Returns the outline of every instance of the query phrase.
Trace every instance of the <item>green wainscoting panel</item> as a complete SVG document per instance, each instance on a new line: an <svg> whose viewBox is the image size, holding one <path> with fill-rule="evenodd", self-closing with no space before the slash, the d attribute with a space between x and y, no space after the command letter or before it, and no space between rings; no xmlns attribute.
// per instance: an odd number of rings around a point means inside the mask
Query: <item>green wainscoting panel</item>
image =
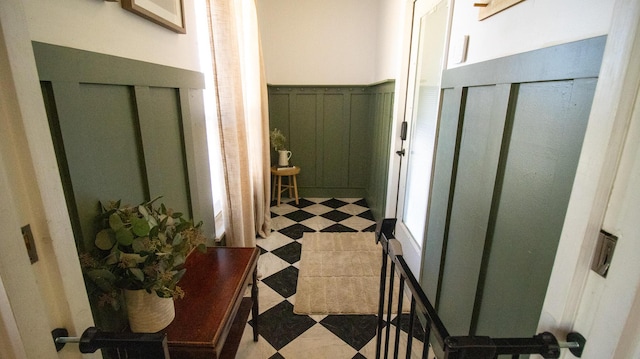
<svg viewBox="0 0 640 359"><path fill-rule="evenodd" d="M468 89L464 113L474 115L465 117L464 121L457 165L456 190L452 199L451 218L447 251L458 255L447 257L443 269L443 277L448 278L442 284L439 306L439 314L451 333L455 335L467 335L470 327L482 257L477 255L483 251L492 201L493 191L500 153L507 105L509 98L509 85L475 87Z"/></svg>
<svg viewBox="0 0 640 359"><path fill-rule="evenodd" d="M213 189L211 185L210 170L209 166L202 166L203 162L209 164L209 152L201 150L203 146L208 148L207 128L204 105L204 95L202 89L192 88L179 88L179 94L181 117L183 128L185 161L187 166L189 195L189 208L191 209L192 217L196 222L203 221L203 230L210 232L206 236L208 240L207 245L212 246L216 245L215 239L217 238L215 231L214 222L208 219L214 218L212 201L213 195Z"/></svg>
<svg viewBox="0 0 640 359"><path fill-rule="evenodd" d="M488 234L487 253L483 270L482 292L478 301L489 304L479 306L476 333L489 333L493 336L529 336L537 326L553 264L574 178L597 79L581 79L579 80L520 84L518 93L508 154L504 161L499 199L490 223L494 227ZM534 310L522 311L516 321L501 310L514 303L526 303Z"/></svg>
<svg viewBox="0 0 640 359"><path fill-rule="evenodd" d="M120 85L122 84L161 87L186 88L194 88L203 89L205 85L203 74L198 72L120 57L39 42L34 41L32 43L40 80L55 82L59 81L96 83Z"/></svg>
<svg viewBox="0 0 640 359"><path fill-rule="evenodd" d="M269 101L270 129L279 128L287 137L289 148L292 152L291 162L301 168L298 184L300 195L310 197L346 197L366 199L376 219L382 219L386 196L386 183L388 176L388 168L391 124L393 116L394 81L387 81L379 84L356 86L301 86L269 85ZM276 163L275 151L271 152L272 163Z"/></svg>
<svg viewBox="0 0 640 359"><path fill-rule="evenodd" d="M72 191L83 238L75 238L82 248L92 248L95 234L93 220L99 212L98 201L117 200L121 199L134 204L142 201L148 196L148 189L141 144L137 135L138 122L131 88L127 86L54 82L52 86L62 138L53 140L63 143L72 187L64 189L67 193Z"/></svg>
<svg viewBox="0 0 640 359"><path fill-rule="evenodd" d="M322 183L322 161L319 160L322 152L322 141L318 134L318 129L322 129L321 107L319 103L319 97L317 94L306 92L299 93L291 92L291 109L290 122L287 127L289 150L292 151L291 163L300 167L301 171L297 181L300 195L305 197L305 192L304 188L317 186Z"/></svg>
<svg viewBox="0 0 640 359"><path fill-rule="evenodd" d="M185 158L183 128L180 110L178 90L173 88L146 87L135 86L135 96L140 124L140 134L142 142L150 198L152 199L162 196L159 202L165 203L170 207L188 214L189 218L193 217L189 201L189 190Z"/></svg>
<svg viewBox="0 0 640 359"><path fill-rule="evenodd" d="M349 188L349 172L350 168L349 158L351 133L350 132L350 96L344 94L330 92L318 96L321 102L323 119L322 122L322 130L318 131L317 135L322 137L322 150L318 152L321 157L321 182L324 187L335 188Z"/></svg>
<svg viewBox="0 0 640 359"><path fill-rule="evenodd" d="M95 232L94 219L99 212L99 202L117 200L133 205L161 196L166 205L204 222L203 231L208 238L215 239L213 208L202 92L204 76L196 72L47 44L34 42L33 47L56 155L75 238L79 252L93 248ZM126 321L116 313L107 313L96 305L95 298L91 297L94 317L99 326L106 330L120 330Z"/></svg>
<svg viewBox="0 0 640 359"><path fill-rule="evenodd" d="M351 120L349 124L349 131L350 135L349 140L348 155L348 186L354 188L366 188L369 177L369 172L371 167L373 147L375 145L372 134L376 124L375 117L370 115L371 104L373 95L362 93L355 93L351 95L349 114Z"/></svg>
<svg viewBox="0 0 640 359"><path fill-rule="evenodd" d="M424 243L422 256L423 262L421 273L421 285L432 304L438 307L438 297L440 281L440 275L443 265L444 246L448 231L448 218L451 208L452 195L451 188L456 175L454 171L458 156L461 136L460 135L464 122L461 115L466 104L466 91L459 87L454 89L446 89L442 91L441 112L438 128L438 140L436 146L437 157L435 157L432 184L427 223L426 238Z"/></svg>
<svg viewBox="0 0 640 359"><path fill-rule="evenodd" d="M427 224L427 236L422 258L421 283L431 300L436 302L438 312L451 335L473 335L497 337L528 337L535 334L565 216L595 90L606 37L597 37L443 71L442 81L442 104Z"/></svg>
<svg viewBox="0 0 640 359"><path fill-rule="evenodd" d="M366 142L371 142L370 153L363 155L369 158L370 172L366 185L367 191L366 199L374 218L378 221L385 218L384 210L385 211L387 191L387 183L389 175L389 163L391 136L391 128L393 121L393 109L395 90L395 81L387 81L370 87L371 98L369 108L370 113L369 118L374 121L371 127L371 140Z"/></svg>
<svg viewBox="0 0 640 359"><path fill-rule="evenodd" d="M270 87L268 96L269 102L269 115L270 129L272 130L278 128L288 140L287 147L289 149L291 137L290 139L289 127L291 111L291 97L287 91L277 91L280 89L272 90ZM277 154L271 147L271 163L276 164L278 159Z"/></svg>

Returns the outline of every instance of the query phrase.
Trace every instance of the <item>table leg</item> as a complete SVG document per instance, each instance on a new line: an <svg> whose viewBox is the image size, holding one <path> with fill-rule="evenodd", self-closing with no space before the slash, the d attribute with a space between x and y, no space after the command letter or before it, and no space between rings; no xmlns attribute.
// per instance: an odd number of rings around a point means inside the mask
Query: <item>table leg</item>
<svg viewBox="0 0 640 359"><path fill-rule="evenodd" d="M253 302L252 311L252 318L254 323L253 330L253 338L254 342L258 342L258 328L259 318L258 307L259 309L258 302L258 293L257 270L257 266L253 273L253 283L251 293L252 298Z"/></svg>

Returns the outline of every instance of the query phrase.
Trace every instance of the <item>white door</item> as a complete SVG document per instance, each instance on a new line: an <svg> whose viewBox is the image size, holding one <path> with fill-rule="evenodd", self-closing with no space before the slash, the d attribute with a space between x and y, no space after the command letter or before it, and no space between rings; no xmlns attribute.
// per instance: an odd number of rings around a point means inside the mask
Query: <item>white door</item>
<svg viewBox="0 0 640 359"><path fill-rule="evenodd" d="M414 5L414 11L410 60L405 112L405 117L407 132L403 145L398 192L396 236L402 244L405 259L416 277L419 275L421 250L424 241L425 227L432 169L432 165L440 98L440 82L445 56L445 43L449 10L448 0L417 0Z"/></svg>

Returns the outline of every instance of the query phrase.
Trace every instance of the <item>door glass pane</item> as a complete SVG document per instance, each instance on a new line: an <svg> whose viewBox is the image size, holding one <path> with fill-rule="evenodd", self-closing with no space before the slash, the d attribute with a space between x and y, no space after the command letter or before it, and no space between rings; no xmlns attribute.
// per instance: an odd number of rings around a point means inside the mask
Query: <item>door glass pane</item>
<svg viewBox="0 0 640 359"><path fill-rule="evenodd" d="M437 125L441 74L444 52L444 44L447 14L447 7L444 0L431 11L420 19L420 39L413 102L411 137L409 143L407 175L402 220L420 248L423 241L430 183L434 144Z"/></svg>

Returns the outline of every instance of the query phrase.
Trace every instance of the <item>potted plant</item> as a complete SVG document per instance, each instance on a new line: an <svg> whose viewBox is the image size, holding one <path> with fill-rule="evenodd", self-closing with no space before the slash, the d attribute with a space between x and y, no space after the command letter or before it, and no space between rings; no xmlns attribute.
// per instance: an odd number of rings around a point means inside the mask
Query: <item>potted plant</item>
<svg viewBox="0 0 640 359"><path fill-rule="evenodd" d="M270 132L270 141L271 145L278 154L278 166L283 167L289 165L289 160L292 153L285 148L286 138L279 129L275 128Z"/></svg>
<svg viewBox="0 0 640 359"><path fill-rule="evenodd" d="M184 264L189 253L196 248L201 251L206 252L205 239L200 229L201 223L196 224L184 218L182 213L176 212L164 205L154 206L156 199L136 206L121 206L121 201L109 202L106 206L101 205L102 212L96 217L98 230L95 240L95 247L92 252L81 255L82 266L86 277L100 289L99 303L108 304L117 310L120 305L120 292L123 291L131 330L135 332L156 332L167 326L176 317L172 299L182 298L185 294L178 285L179 280L183 277L186 271Z"/></svg>

